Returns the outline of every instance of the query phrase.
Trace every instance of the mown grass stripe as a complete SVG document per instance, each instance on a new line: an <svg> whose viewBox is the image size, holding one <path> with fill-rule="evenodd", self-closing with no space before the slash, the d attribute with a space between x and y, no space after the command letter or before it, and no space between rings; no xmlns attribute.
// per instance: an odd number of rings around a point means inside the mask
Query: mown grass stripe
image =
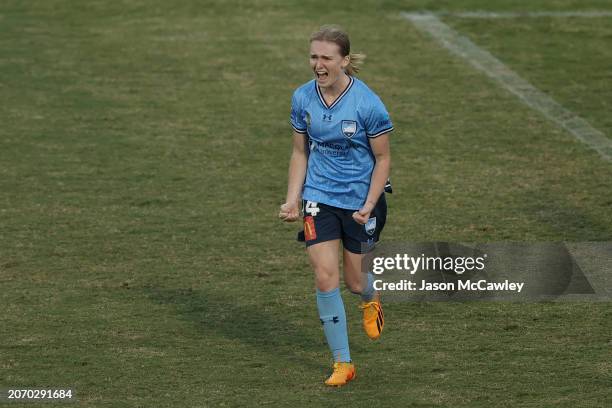
<svg viewBox="0 0 612 408"><path fill-rule="evenodd" d="M499 12L477 11L469 11L467 12L440 12L435 14L439 16L448 16L462 18L491 19L506 19L529 18L603 18L612 17L612 12L608 11L571 11L559 12L551 11L529 12Z"/></svg>
<svg viewBox="0 0 612 408"><path fill-rule="evenodd" d="M402 16L408 20L420 30L426 32L436 39L453 54L466 60L477 69L496 81L530 107L540 112L550 120L568 131L576 138L599 153L606 161L612 161L612 140L608 139L603 133L591 126L588 122L567 109L522 78L487 51L479 47L467 38L461 35L444 23L436 16L432 14L412 13L402 13Z"/></svg>

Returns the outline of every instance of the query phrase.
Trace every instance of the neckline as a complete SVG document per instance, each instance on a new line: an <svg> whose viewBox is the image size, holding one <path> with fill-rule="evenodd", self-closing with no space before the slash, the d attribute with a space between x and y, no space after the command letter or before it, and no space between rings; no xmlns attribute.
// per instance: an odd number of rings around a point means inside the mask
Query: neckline
<svg viewBox="0 0 612 408"><path fill-rule="evenodd" d="M347 94L349 90L352 86L354 82L354 78L353 77L349 75L349 82L345 89L342 92L330 105L327 104L319 87L318 83L315 82L317 93L319 97L320 101L326 109L331 109L338 104L343 97Z"/></svg>

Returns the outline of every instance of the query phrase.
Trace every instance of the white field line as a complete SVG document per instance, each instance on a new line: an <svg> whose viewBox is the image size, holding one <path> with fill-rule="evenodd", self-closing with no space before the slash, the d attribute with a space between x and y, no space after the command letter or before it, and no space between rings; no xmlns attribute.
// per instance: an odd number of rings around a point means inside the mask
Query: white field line
<svg viewBox="0 0 612 408"><path fill-rule="evenodd" d="M474 11L472 12L444 12L434 13L435 15L442 16L447 16L463 18L500 19L525 18L543 18L550 17L555 18L559 17L564 18L597 18L612 17L612 11L577 11L555 12L551 11L533 12L498 12Z"/></svg>
<svg viewBox="0 0 612 408"><path fill-rule="evenodd" d="M477 69L484 73L520 99L523 103L540 112L550 120L570 132L573 136L599 153L605 160L612 161L612 139L608 139L603 133L593 127L586 121L564 107L523 79L486 50L480 48L468 39L455 31L432 14L413 13L402 13L402 16L410 21L420 30L428 33L437 40L453 54L464 59Z"/></svg>

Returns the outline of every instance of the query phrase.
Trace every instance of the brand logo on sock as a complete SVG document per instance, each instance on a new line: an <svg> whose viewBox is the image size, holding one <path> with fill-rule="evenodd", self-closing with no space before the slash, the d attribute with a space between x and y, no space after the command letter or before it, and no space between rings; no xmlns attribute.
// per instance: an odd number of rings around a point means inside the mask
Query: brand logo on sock
<svg viewBox="0 0 612 408"><path fill-rule="evenodd" d="M327 321L334 323L335 324L339 323L339 317L337 316L333 316L332 318ZM320 318L320 321L322 325L324 325L326 321L324 319Z"/></svg>

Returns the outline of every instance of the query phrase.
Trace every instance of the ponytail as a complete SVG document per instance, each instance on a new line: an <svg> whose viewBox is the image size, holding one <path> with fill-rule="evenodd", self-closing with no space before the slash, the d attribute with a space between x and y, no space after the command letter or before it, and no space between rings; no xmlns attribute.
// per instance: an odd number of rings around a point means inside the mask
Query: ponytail
<svg viewBox="0 0 612 408"><path fill-rule="evenodd" d="M350 76L355 76L360 70L367 55L360 53L350 53L349 56L349 63L345 69L346 74Z"/></svg>

